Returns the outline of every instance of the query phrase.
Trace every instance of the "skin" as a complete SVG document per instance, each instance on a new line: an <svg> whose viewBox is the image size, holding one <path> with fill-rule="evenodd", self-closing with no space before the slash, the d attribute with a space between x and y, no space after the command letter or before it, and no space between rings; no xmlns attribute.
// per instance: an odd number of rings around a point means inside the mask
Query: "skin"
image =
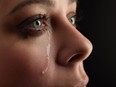
<svg viewBox="0 0 116 87"><path fill-rule="evenodd" d="M54 8L46 5L38 4L31 4L20 9L12 13L13 8L17 6L18 4L23 2L27 0L9 0L0 0L0 54L0 87L84 87L86 86L88 81L88 77L85 72L83 66L83 62L90 54L92 50L92 45L90 41L85 37L69 22L68 18L70 18L70 14L75 13L76 13L76 2L68 4L70 2L67 0L52 0L54 4ZM40 14L46 14L50 17L49 18L47 26L45 31L40 31L33 30L31 31L35 33L34 34L26 36L21 33L17 29L15 26L27 18ZM43 75L42 71L46 69L47 67L47 69Z"/></svg>

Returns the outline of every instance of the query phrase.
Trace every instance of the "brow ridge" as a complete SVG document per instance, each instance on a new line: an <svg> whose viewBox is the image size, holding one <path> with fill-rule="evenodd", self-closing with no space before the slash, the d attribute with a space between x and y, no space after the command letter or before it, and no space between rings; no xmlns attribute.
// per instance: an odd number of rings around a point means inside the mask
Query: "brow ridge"
<svg viewBox="0 0 116 87"><path fill-rule="evenodd" d="M26 6L33 4L44 4L48 6L53 7L54 5L53 1L51 0L26 0L16 6L10 13L11 14L16 12L16 11L21 9Z"/></svg>
<svg viewBox="0 0 116 87"><path fill-rule="evenodd" d="M50 7L54 7L55 3L51 0L26 0L16 6L9 14L15 13L17 11L21 9L26 6L33 4L43 4L44 6L44 4ZM69 4L76 2L78 1L76 0L69 0Z"/></svg>

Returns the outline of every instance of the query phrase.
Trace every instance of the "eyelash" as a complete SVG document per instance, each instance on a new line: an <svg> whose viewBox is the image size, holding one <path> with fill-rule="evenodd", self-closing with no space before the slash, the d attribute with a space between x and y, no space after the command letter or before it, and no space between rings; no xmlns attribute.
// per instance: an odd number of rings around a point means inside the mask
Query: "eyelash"
<svg viewBox="0 0 116 87"><path fill-rule="evenodd" d="M49 22L51 21L47 20L50 18L45 14L38 14L40 15L36 15L28 18L22 22L18 25L18 31L21 35L22 36L24 37L22 38L28 38L26 37L33 36L40 35L46 31L47 31L50 23ZM71 18L74 18L75 19L74 24L71 24L76 27L76 23L77 23L76 19L76 15L74 15L68 18L69 22ZM40 24L40 28L36 27L33 25L34 23L38 25L39 22Z"/></svg>
<svg viewBox="0 0 116 87"><path fill-rule="evenodd" d="M48 25L48 21L49 17L48 19L47 15L43 14L38 14L40 15L37 15L30 17L26 19L22 22L19 24L18 23L17 29L18 27L18 31L23 37L27 38L29 36L35 36L41 34L45 31L47 30ZM38 25L39 25L40 22L40 26L38 27L36 27L33 25L34 23Z"/></svg>

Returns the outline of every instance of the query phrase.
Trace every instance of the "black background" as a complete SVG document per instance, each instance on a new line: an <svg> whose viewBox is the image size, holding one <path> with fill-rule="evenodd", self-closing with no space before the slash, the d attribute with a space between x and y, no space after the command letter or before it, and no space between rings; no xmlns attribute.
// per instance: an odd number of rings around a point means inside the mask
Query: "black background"
<svg viewBox="0 0 116 87"><path fill-rule="evenodd" d="M85 62L85 69L90 79L89 83L87 87L116 87L116 1L110 0L80 0L79 5L80 5L79 9L80 9L80 7L83 12L83 19L78 23L80 27L80 32L84 34L86 37L90 39L93 44L94 49L91 55ZM78 16L78 11L77 14Z"/></svg>

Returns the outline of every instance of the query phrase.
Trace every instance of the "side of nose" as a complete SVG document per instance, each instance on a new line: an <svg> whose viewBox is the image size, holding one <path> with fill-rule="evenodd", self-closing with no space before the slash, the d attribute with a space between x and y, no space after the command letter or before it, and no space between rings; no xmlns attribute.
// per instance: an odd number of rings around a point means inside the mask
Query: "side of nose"
<svg viewBox="0 0 116 87"><path fill-rule="evenodd" d="M60 64L64 65L68 64L73 63L73 64L79 62L77 61L82 61L86 59L90 54L92 50L93 47L90 41L79 32L67 19L68 18L66 18L62 17L64 18L59 18L58 20L59 22L57 26L56 33L57 31L57 38L59 46L57 58L57 62Z"/></svg>

